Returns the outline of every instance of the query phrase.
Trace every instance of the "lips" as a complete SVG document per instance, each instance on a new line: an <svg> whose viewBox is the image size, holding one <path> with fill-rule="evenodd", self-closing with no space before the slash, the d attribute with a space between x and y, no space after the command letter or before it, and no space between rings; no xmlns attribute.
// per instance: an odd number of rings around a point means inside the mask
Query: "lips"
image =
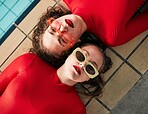
<svg viewBox="0 0 148 114"><path fill-rule="evenodd" d="M73 28L74 28L74 26L71 20L69 19L65 19L65 21L68 25L69 26Z"/></svg>
<svg viewBox="0 0 148 114"><path fill-rule="evenodd" d="M79 75L81 75L81 71L79 67L75 65L73 65L73 66Z"/></svg>

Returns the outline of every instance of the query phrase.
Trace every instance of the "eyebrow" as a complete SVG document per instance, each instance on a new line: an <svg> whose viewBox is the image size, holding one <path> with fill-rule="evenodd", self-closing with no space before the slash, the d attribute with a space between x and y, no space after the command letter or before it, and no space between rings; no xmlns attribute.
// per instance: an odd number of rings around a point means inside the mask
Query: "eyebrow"
<svg viewBox="0 0 148 114"><path fill-rule="evenodd" d="M90 62L93 64L98 68L98 66L96 62L94 61ZM90 54L87 50L83 49L87 54L89 57L90 55Z"/></svg>

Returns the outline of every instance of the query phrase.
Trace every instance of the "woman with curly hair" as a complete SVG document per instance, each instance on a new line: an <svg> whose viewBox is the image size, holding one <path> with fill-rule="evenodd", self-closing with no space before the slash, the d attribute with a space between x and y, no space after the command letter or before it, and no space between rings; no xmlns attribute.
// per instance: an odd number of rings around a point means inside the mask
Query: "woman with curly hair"
<svg viewBox="0 0 148 114"><path fill-rule="evenodd" d="M64 1L69 8L70 10L71 11L63 9L63 7L58 7L48 8L46 13L41 17L39 22L33 34L33 45L36 52L42 52L44 49L44 52L55 60L60 60L60 57L63 55L80 40L80 36L85 32L83 31L89 31L96 35L99 38L108 46L116 46L121 45L129 41L135 37L135 36L148 29L148 11L146 11L142 13L137 16L132 17L136 10L141 6L144 1L145 0L111 0L113 1L108 0L104 1L105 0L64 0Z"/></svg>

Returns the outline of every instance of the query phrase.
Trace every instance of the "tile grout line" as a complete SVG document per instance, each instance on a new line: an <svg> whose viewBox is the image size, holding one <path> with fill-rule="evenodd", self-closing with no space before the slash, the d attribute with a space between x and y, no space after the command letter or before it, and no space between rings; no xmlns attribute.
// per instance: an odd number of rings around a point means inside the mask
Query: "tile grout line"
<svg viewBox="0 0 148 114"><path fill-rule="evenodd" d="M22 40L16 47L9 55L4 61L4 63L3 61L1 65L0 66L1 68L2 66L9 58L17 49L23 42L26 38L30 38L28 39L32 40L28 34L30 34L36 26L27 34L22 30L21 29L21 27L20 29L16 23L12 24L19 30L20 30L20 32L22 32L25 36L24 40L23 38ZM1 70L1 72L2 72L2 71Z"/></svg>
<svg viewBox="0 0 148 114"><path fill-rule="evenodd" d="M139 48L146 39L148 37L148 33L143 39L133 50L128 56L126 59L127 60L131 57L134 52Z"/></svg>
<svg viewBox="0 0 148 114"><path fill-rule="evenodd" d="M22 30L21 29L21 27L20 29L16 23L13 24L13 25L20 30L24 35L30 39L31 39L29 35L27 34Z"/></svg>
<svg viewBox="0 0 148 114"><path fill-rule="evenodd" d="M32 31L36 26L27 34L19 27L18 26L14 21L13 25L25 35L25 37L16 47L9 55L2 63L0 66L1 69L2 66L10 57L17 49L22 43L26 38L30 38L28 39L32 40L28 34L30 34ZM57 4L56 2L52 7L56 6Z"/></svg>
<svg viewBox="0 0 148 114"><path fill-rule="evenodd" d="M113 49L109 47L109 49L123 61L119 67L114 71L110 77L105 83L105 86L108 82L114 75L123 65L125 63L137 73L142 77L142 74L132 65L127 61L132 55L142 44L146 39L148 37L148 33L143 39L134 49L128 56L125 60L119 53L118 53ZM141 79L141 78L140 77L140 79Z"/></svg>
<svg viewBox="0 0 148 114"><path fill-rule="evenodd" d="M116 55L123 61L120 66L116 69L110 77L106 82L107 83L119 69L120 67L121 69L121 66L125 63L129 66L136 72L141 76L143 75L133 66L127 61L132 55L142 44L146 39L148 37L148 33L143 39L134 49L128 56L125 60L120 54L116 52L113 48L109 47L108 48Z"/></svg>
<svg viewBox="0 0 148 114"><path fill-rule="evenodd" d="M89 98L89 99L85 105L85 107L88 106L89 103L91 102L93 98Z"/></svg>
<svg viewBox="0 0 148 114"><path fill-rule="evenodd" d="M109 111L111 110L107 105L100 100L98 99L100 98L95 98L103 107Z"/></svg>
<svg viewBox="0 0 148 114"><path fill-rule="evenodd" d="M108 80L112 80L111 79L118 70L123 66L124 62L124 60L120 65L111 75L106 81L104 86L110 81Z"/></svg>
<svg viewBox="0 0 148 114"><path fill-rule="evenodd" d="M32 40L28 34L30 34L36 26L27 34L19 27L18 26L14 21L13 25L19 30L21 31L19 32L22 32L25 36L25 37L16 47L9 55L2 63L1 65L0 63L0 69L3 65L10 57L17 49L27 37L28 38L31 40ZM56 6L57 4L56 2L52 7ZM1 70L1 72L2 72L2 71Z"/></svg>
<svg viewBox="0 0 148 114"><path fill-rule="evenodd" d="M136 72L141 76L143 75L132 65L127 61L132 55L142 44L146 39L148 37L148 33L143 39L133 50L128 56L125 60L124 57L123 57L117 52L112 48L110 47L108 47L112 52L120 58L123 62L117 69L115 70L119 70L119 67L120 67L125 63L129 66ZM117 71L114 71L116 72L111 75L111 78L113 74L114 75ZM109 79L110 79L110 78L109 77Z"/></svg>
<svg viewBox="0 0 148 114"><path fill-rule="evenodd" d="M14 26L17 28L26 36L32 41L32 39L29 35L36 27L37 25L34 26L28 34L27 34L15 23L14 22ZM55 7L57 4L56 2L51 8Z"/></svg>
<svg viewBox="0 0 148 114"><path fill-rule="evenodd" d="M5 15L6 17L9 12L13 14L12 15L16 16L14 17L16 18L12 20L16 22L14 23L18 23L17 24L21 22L29 13L41 0L37 0L31 1L27 3L25 8L22 9L21 13L17 14L16 12L12 11L12 7L13 8L17 5L15 4L19 2L18 1L14 2L11 6L10 8L6 2L5 4L5 0L2 2L1 1L1 5L5 7L8 11L7 10L5 14L4 12L4 16L2 16L2 18L0 20L4 19ZM13 32L16 27L15 28L13 22L9 23L10 26L6 28L2 35L2 39L0 41L0 45L4 42L9 35Z"/></svg>
<svg viewBox="0 0 148 114"><path fill-rule="evenodd" d="M109 47L109 49L123 61L119 67L114 71L110 77L106 82L107 83L113 76L123 65L125 62L129 67L130 65L130 69L131 68L137 73L141 76L143 75L132 65L118 53L112 48Z"/></svg>
<svg viewBox="0 0 148 114"><path fill-rule="evenodd" d="M13 9L16 3L17 5L18 1L17 0L11 8L10 8L4 3L2 3L8 10L7 14L3 17L5 17L9 12L9 11L15 15L17 18L18 16L18 15L14 13L16 12L12 11L12 7ZM2 17L2 19L3 19L3 18Z"/></svg>
<svg viewBox="0 0 148 114"><path fill-rule="evenodd" d="M123 61L119 67L115 70L107 80L105 83L105 86L108 82L114 75L124 64L125 63L137 73L141 76L143 75L132 65L125 59L113 49L112 48L108 48L114 53L116 54L114 55L116 55Z"/></svg>

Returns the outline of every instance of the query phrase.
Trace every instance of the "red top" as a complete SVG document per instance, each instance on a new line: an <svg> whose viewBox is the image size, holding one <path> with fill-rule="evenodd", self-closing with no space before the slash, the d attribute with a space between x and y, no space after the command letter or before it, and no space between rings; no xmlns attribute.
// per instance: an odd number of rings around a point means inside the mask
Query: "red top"
<svg viewBox="0 0 148 114"><path fill-rule="evenodd" d="M144 31L148 29L148 11L134 18L130 19L134 13L135 13L138 8L143 2L145 0L64 0L64 1L70 9L72 13L78 15L83 18L87 26L88 31L90 31L95 34L106 44L110 46L115 46L123 44L127 42L133 38L137 35Z"/></svg>
<svg viewBox="0 0 148 114"><path fill-rule="evenodd" d="M12 62L0 75L0 113L3 114L86 114L86 110L80 98L77 94L73 86L69 86L65 84L61 83L56 73L58 71L55 69L47 64L36 55L31 53L27 53L19 57Z"/></svg>

